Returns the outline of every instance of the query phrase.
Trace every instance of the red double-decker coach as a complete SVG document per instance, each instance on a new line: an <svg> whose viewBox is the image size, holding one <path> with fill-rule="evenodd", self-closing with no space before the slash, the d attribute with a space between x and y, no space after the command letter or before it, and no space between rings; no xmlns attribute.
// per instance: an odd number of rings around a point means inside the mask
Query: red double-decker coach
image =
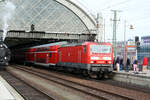
<svg viewBox="0 0 150 100"><path fill-rule="evenodd" d="M57 61L58 54L57 50L60 46L61 45L68 43L66 42L56 42L58 43L54 43L42 45L38 46L30 47L26 53L25 52L26 63L31 63L37 65L47 66L48 67L53 65L54 66L56 65Z"/></svg>

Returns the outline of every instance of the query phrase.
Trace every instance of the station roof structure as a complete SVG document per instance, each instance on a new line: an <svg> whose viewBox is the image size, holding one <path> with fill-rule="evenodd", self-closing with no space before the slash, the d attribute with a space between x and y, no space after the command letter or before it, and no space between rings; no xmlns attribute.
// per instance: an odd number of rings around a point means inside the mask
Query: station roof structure
<svg viewBox="0 0 150 100"><path fill-rule="evenodd" d="M91 30L96 30L96 20L84 9L76 3L71 0L11 0L15 7L15 10L12 12L11 17L8 21L8 31L11 30L19 30L27 32L30 32L31 30L31 25L34 25L34 30L36 31L40 31L48 33L70 33L68 34L81 33L90 34L91 32ZM1 13L5 9L0 9L0 13L1 18L0 19L3 20L3 19L4 13ZM0 21L0 28L2 31L4 22L2 21Z"/></svg>
<svg viewBox="0 0 150 100"><path fill-rule="evenodd" d="M91 30L95 29L96 24L94 19L84 10L79 6L70 0L12 0L10 1L14 3L15 9L12 14L10 19L8 22L9 27L8 30L21 30L30 31L30 30L32 23L35 27L35 30L38 31L43 31L52 33L53 32L57 32L80 33L86 33L90 30L93 29ZM2 30L3 25L3 21L0 21L0 27Z"/></svg>

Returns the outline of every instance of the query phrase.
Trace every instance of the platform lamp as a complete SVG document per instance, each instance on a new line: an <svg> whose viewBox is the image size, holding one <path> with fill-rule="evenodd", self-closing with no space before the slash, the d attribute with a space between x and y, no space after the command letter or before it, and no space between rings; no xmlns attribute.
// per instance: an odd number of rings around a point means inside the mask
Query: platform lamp
<svg viewBox="0 0 150 100"><path fill-rule="evenodd" d="M133 25L130 25L130 29L134 29Z"/></svg>

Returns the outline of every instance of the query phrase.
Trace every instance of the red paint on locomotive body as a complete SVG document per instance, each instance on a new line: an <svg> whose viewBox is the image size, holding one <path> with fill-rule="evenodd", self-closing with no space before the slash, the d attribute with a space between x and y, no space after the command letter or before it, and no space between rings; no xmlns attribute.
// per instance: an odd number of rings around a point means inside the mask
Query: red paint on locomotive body
<svg viewBox="0 0 150 100"><path fill-rule="evenodd" d="M93 71L97 72L105 70L112 71L113 58L112 45L109 43L99 43L89 42L85 42L81 44L71 45L67 45L59 48L58 59L58 63L56 63L60 66L76 68L90 70L88 71Z"/></svg>

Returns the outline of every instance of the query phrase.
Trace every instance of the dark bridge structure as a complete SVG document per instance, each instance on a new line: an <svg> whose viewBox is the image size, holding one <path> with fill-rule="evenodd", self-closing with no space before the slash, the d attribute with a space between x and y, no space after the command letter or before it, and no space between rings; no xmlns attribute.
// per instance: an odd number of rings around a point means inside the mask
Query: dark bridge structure
<svg viewBox="0 0 150 100"><path fill-rule="evenodd" d="M15 9L12 13L12 17L11 18L8 22L8 31L7 36L5 40L6 44L10 47L14 47L19 45L23 45L31 43L46 42L63 41L61 40L70 41L93 41L96 39L97 33L97 27L96 19L78 3L70 0L19 0L11 0L15 7ZM0 25L0 29L2 29L4 23L1 20ZM3 12L3 9L0 9L0 13ZM2 30L0 33L2 34Z"/></svg>
<svg viewBox="0 0 150 100"><path fill-rule="evenodd" d="M96 37L96 34L91 33L93 34L76 33L78 34L72 33L73 34L69 33L46 33L41 31L29 32L22 31L18 31L14 30L16 31L8 31L7 35L6 42L10 47L13 46L24 45L32 43L33 45L36 44L41 43L45 43L59 41L67 41L74 42L89 41L94 41Z"/></svg>

